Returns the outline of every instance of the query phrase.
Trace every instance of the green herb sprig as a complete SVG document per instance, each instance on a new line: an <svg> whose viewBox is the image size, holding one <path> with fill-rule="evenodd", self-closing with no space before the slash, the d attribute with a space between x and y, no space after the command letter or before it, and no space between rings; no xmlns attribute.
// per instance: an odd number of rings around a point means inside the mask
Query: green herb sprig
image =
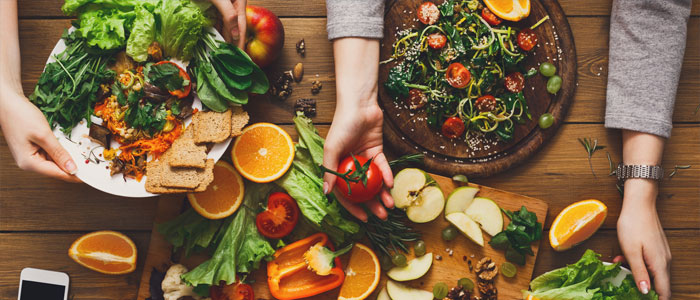
<svg viewBox="0 0 700 300"><path fill-rule="evenodd" d="M389 166L393 169L410 164L415 163L422 163L425 156L421 153L415 153L413 154L407 154L389 162Z"/></svg>
<svg viewBox="0 0 700 300"><path fill-rule="evenodd" d="M387 210L388 216L387 220L382 220L373 214L370 214L367 222L361 225L374 249L378 249L386 255L389 256L399 251L408 252L407 242L412 242L418 240L422 235L406 224L407 218L403 211L396 209Z"/></svg>
<svg viewBox="0 0 700 300"><path fill-rule="evenodd" d="M531 247L531 243L541 239L543 228L541 223L537 221L536 213L528 211L523 205L519 211L511 211L500 209L511 221L505 230L495 235L489 243L494 249L505 250L505 256L507 260L521 265L525 265L525 255L534 255Z"/></svg>
<svg viewBox="0 0 700 300"><path fill-rule="evenodd" d="M591 159L596 150L600 150L606 148L606 146L598 145L598 141L597 139L587 138L579 138L578 141L582 144L586 151L588 155L588 160L591 171L593 175L597 178L593 168Z"/></svg>
<svg viewBox="0 0 700 300"><path fill-rule="evenodd" d="M687 169L691 168L691 165L675 165L673 170L672 171L668 176L669 179L676 175L677 171L681 169Z"/></svg>

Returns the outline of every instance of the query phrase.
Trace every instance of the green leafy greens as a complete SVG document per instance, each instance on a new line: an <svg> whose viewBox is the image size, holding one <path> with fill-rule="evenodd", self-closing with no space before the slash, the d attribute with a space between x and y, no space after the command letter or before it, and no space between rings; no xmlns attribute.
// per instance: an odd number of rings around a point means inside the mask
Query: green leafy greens
<svg viewBox="0 0 700 300"><path fill-rule="evenodd" d="M157 8L157 13L160 17L160 29L156 37L166 55L177 57L185 61L189 61L193 56L195 52L195 48L200 40L206 35L205 29L211 26L211 22L203 12L198 5L188 0L161 0Z"/></svg>
<svg viewBox="0 0 700 300"><path fill-rule="evenodd" d="M542 235L542 224L538 222L536 214L527 210L523 205L519 211L509 211L501 209L510 219L511 221L505 230L495 235L489 243L493 248L506 251L505 256L507 260L521 265L525 265L525 255L534 255L531 247L531 243L540 239Z"/></svg>

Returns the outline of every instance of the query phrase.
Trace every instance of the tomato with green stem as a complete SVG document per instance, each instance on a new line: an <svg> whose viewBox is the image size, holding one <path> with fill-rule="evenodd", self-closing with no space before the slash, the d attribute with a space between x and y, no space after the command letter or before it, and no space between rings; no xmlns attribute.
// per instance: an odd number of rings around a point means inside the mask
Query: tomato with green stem
<svg viewBox="0 0 700 300"><path fill-rule="evenodd" d="M210 288L210 296L212 300L255 300L254 291L250 285L239 282L227 285L226 284L220 285L212 285Z"/></svg>
<svg viewBox="0 0 700 300"><path fill-rule="evenodd" d="M266 210L260 213L256 216L256 226L259 232L264 236L270 238L281 238L291 233L298 221L299 215L299 209L295 200L289 194L278 192L276 192L269 195Z"/></svg>
<svg viewBox="0 0 700 300"><path fill-rule="evenodd" d="M340 163L336 171L330 170L322 166L323 171L337 175L336 186L342 196L354 203L364 203L374 198L380 191L383 185L383 179L378 166L373 162L373 158L368 160L365 156L351 155L343 159Z"/></svg>

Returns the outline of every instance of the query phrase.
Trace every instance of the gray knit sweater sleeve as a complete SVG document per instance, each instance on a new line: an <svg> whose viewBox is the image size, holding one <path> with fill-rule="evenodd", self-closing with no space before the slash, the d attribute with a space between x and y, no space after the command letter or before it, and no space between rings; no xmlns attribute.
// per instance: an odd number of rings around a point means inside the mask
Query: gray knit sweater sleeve
<svg viewBox="0 0 700 300"><path fill-rule="evenodd" d="M609 66L605 123L606 128L624 129L648 133L668 138L671 134L673 109L685 49L687 25L691 6L691 0L615 0L613 4L610 28Z"/></svg>
<svg viewBox="0 0 700 300"><path fill-rule="evenodd" d="M327 12L328 19L327 24L328 37L330 40L343 37L359 37L381 39L383 36L383 23L384 9L385 5L384 0L326 0Z"/></svg>

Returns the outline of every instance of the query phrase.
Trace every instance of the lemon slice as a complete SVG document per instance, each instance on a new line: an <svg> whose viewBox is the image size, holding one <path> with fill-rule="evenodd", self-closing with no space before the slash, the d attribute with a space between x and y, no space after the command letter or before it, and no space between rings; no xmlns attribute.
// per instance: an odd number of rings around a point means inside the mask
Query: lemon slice
<svg viewBox="0 0 700 300"><path fill-rule="evenodd" d="M491 12L497 16L503 19L511 21L518 21L529 16L530 10L530 0L484 0L484 2Z"/></svg>

